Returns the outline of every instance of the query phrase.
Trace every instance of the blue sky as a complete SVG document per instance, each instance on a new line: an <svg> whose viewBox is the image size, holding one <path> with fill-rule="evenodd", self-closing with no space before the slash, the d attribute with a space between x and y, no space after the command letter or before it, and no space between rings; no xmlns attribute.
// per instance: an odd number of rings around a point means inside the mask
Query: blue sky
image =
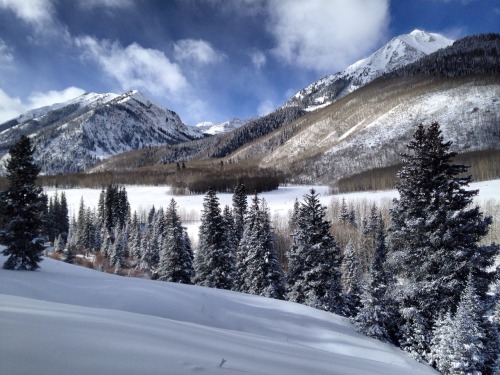
<svg viewBox="0 0 500 375"><path fill-rule="evenodd" d="M233 117L246 118L267 113L283 103L296 92L324 75L334 73L370 54L394 37L417 28L443 34L453 39L472 34L500 31L500 0L188 0L0 0L0 123L29 109L71 99L86 91L122 93L132 89L138 89L161 104L177 112L185 123L192 125L202 121L222 122Z"/></svg>

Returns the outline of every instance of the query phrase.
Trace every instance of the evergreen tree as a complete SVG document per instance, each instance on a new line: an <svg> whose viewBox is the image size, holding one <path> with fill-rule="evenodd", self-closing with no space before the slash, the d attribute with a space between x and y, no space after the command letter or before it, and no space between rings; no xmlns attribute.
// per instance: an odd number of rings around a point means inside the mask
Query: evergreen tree
<svg viewBox="0 0 500 375"><path fill-rule="evenodd" d="M165 217L165 236L158 267L158 275L160 280L179 283L190 284L194 276L193 259L193 252L186 232L184 227L182 227L180 219L177 213L176 202L172 199L167 209Z"/></svg>
<svg viewBox="0 0 500 375"><path fill-rule="evenodd" d="M351 240L346 247L341 265L342 281L344 296L344 300L347 316L352 317L356 315L360 306L360 300L362 291L361 280L361 267L352 242Z"/></svg>
<svg viewBox="0 0 500 375"><path fill-rule="evenodd" d="M74 261L74 254L72 248L72 246L68 243L65 249L64 250L64 255L62 259L64 262L69 263L73 263Z"/></svg>
<svg viewBox="0 0 500 375"><path fill-rule="evenodd" d="M65 246L64 241L61 234L60 233L56 239L55 238L54 245L54 251L57 253L62 253L64 250Z"/></svg>
<svg viewBox="0 0 500 375"><path fill-rule="evenodd" d="M340 223L345 225L349 223L350 216L347 203L345 199L346 198L342 198L342 201L340 209L339 219Z"/></svg>
<svg viewBox="0 0 500 375"><path fill-rule="evenodd" d="M377 227L376 244L372 264L370 268L370 279L368 284L363 291L361 297L359 310L353 320L353 322L360 332L368 336L376 338L382 341L391 342L392 340L391 328L394 316L391 305L386 294L389 282L389 278L384 267L387 251L385 243L385 235L382 223L382 218L380 214Z"/></svg>
<svg viewBox="0 0 500 375"><path fill-rule="evenodd" d="M42 260L41 255L43 247L37 239L42 229L42 216L45 204L42 195L42 188L35 186L39 170L33 159L34 149L29 138L22 136L9 150L10 158L6 163L6 174L9 185L7 189L2 195L2 210L7 219L5 231L0 239L1 243L7 247L1 252L8 257L3 266L5 269L24 270L34 270L39 268L39 264Z"/></svg>
<svg viewBox="0 0 500 375"><path fill-rule="evenodd" d="M486 271L491 264L498 250L498 246L481 246L477 243L488 231L491 221L490 217L484 218L478 207L471 207L472 200L478 191L464 189L471 182L471 177L459 177L467 171L467 166L451 164L451 159L455 156L455 152L450 152L451 142L444 142L438 123L433 123L427 130L420 124L411 141L408 145L409 153L404 155L405 165L399 174L397 187L401 198L395 200L391 215L390 265L393 273L400 280L398 304L403 318L401 345L404 349L424 357L429 349L432 325L435 318L458 305L461 291L466 287L468 273L472 273L480 286L480 294L483 298L492 275Z"/></svg>
<svg viewBox="0 0 500 375"><path fill-rule="evenodd" d="M453 329L453 321L449 310L444 316L439 318L435 321L432 333L431 348L429 358L429 363L438 370L441 374L451 374L452 363Z"/></svg>
<svg viewBox="0 0 500 375"><path fill-rule="evenodd" d="M247 210L247 203L246 188L241 178L238 178L237 183L232 199L233 210L233 214L237 236L236 237L238 242L240 241L243 235L245 217Z"/></svg>
<svg viewBox="0 0 500 375"><path fill-rule="evenodd" d="M129 244L130 252L130 257L136 260L140 260L141 256L141 225L136 211L134 211L130 225L131 228L130 233L130 246Z"/></svg>
<svg viewBox="0 0 500 375"><path fill-rule="evenodd" d="M264 200L260 201L256 194L245 219L244 233L238 249L238 263L237 267L240 281L239 290L243 292L278 299L284 299L284 284L283 275L274 244L274 239L270 221L269 212Z"/></svg>
<svg viewBox="0 0 500 375"><path fill-rule="evenodd" d="M326 209L320 204L317 193L312 189L310 194L304 196L304 201L301 205L297 222L297 228L293 235L293 242L290 255L287 279L287 296L288 300L344 315L345 311L341 295L340 250L333 237L330 233L330 223L325 219Z"/></svg>
<svg viewBox="0 0 500 375"><path fill-rule="evenodd" d="M483 319L484 307L478 296L474 287L472 276L469 279L459 304L453 321L451 333L451 365L450 374L464 375L482 372L486 358L485 355L485 347L484 343L486 336L483 326Z"/></svg>
<svg viewBox="0 0 500 375"><path fill-rule="evenodd" d="M232 289L234 282L234 273L227 269L227 249L224 236L224 228L219 201L214 190L209 188L204 199L203 210L199 232L199 241L194 263L195 269L195 284L214 288L225 289Z"/></svg>

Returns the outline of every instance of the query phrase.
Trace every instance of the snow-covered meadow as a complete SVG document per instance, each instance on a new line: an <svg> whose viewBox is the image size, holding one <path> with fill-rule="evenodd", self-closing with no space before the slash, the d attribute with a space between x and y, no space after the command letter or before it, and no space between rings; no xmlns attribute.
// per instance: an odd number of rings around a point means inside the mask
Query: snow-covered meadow
<svg viewBox="0 0 500 375"><path fill-rule="evenodd" d="M125 186L132 212L149 211L153 206L157 208L161 207L166 208L172 198L176 201L181 218L186 226L193 243L197 243L199 220L203 206L204 195L187 195L175 196L171 194L168 186ZM333 200L340 201L344 198L349 203L355 204L365 202L389 205L393 198L399 197L396 190L374 191L330 195L328 186L283 186L277 190L260 194L259 197L265 198L272 215L278 214L283 216L287 215L292 208L296 199L302 201L303 196L313 188L320 194L319 198L322 204L326 206L330 205ZM96 209L101 189L79 189L58 189L59 193L64 191L67 199L70 217L77 214L80 201L83 197L85 206ZM476 204L482 205L489 201L500 202L500 180L493 180L474 183L470 185L470 189L479 189L479 194L476 200ZM232 194L226 193L217 194L222 208L226 205L232 206ZM45 192L50 196L56 192L56 188L46 188ZM253 197L249 194L248 201Z"/></svg>
<svg viewBox="0 0 500 375"><path fill-rule="evenodd" d="M41 269L33 272L0 270L0 374L219 374L236 373L259 374L395 374L428 374L435 373L430 367L418 363L395 347L358 334L347 320L332 314L298 304L238 293L195 286L116 276L46 258L41 264ZM4 263L5 257L0 256L0 263Z"/></svg>

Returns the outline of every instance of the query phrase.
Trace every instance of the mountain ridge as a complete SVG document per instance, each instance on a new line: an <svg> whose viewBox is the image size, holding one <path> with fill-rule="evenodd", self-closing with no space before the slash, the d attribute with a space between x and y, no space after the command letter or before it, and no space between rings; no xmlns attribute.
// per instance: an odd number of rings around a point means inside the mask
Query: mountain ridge
<svg viewBox="0 0 500 375"><path fill-rule="evenodd" d="M408 34L402 34L393 38L371 55L352 64L340 72L326 76L300 90L287 101L283 106L300 106L310 111L323 107L343 97L383 75L415 61L442 48L452 45L453 41L437 33L431 33L416 29Z"/></svg>
<svg viewBox="0 0 500 375"><path fill-rule="evenodd" d="M161 106L138 91L134 90L120 95L112 93L99 94L87 93L63 103L59 103L30 111L18 117L0 125L0 155L5 155L12 144L20 135L27 135L31 137L36 148L35 158L39 163L43 174L52 174L82 171L104 159L119 153L140 148L183 142L204 137L197 129L184 124L175 112Z"/></svg>

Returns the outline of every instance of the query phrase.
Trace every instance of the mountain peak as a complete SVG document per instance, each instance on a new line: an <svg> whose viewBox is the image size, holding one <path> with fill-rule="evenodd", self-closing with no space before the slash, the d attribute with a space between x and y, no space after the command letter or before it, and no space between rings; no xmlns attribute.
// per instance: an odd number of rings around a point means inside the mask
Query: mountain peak
<svg viewBox="0 0 500 375"><path fill-rule="evenodd" d="M308 110L313 110L327 105L363 86L382 75L413 62L440 49L451 45L453 41L439 34L416 29L408 34L403 34L395 37L370 56L354 63L341 72L327 76L313 83L295 94L284 106L301 106Z"/></svg>

